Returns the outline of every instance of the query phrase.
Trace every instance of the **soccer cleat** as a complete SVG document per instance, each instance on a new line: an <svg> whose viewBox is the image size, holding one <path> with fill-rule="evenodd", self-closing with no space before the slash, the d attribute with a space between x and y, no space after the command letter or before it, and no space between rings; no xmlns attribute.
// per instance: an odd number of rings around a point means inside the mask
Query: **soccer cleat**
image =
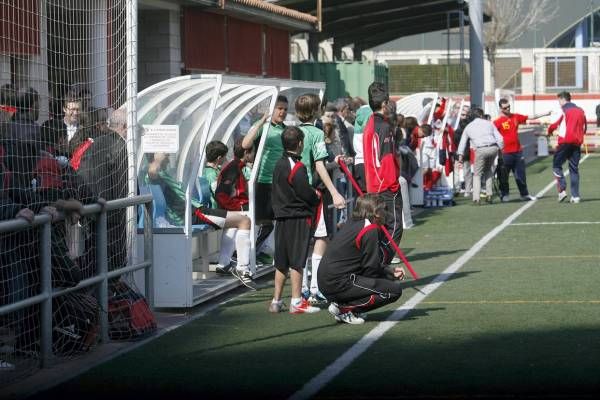
<svg viewBox="0 0 600 400"><path fill-rule="evenodd" d="M567 196L566 190L565 192L564 190L558 193L558 202L561 202L565 200Z"/></svg>
<svg viewBox="0 0 600 400"><path fill-rule="evenodd" d="M269 306L268 311L272 313L277 313L282 312L287 310L287 306L281 301L277 302L271 302Z"/></svg>
<svg viewBox="0 0 600 400"><path fill-rule="evenodd" d="M244 270L239 270L236 268L232 268L231 272L233 276L237 278L242 284L252 290L256 290L256 288L254 287L252 278L249 272Z"/></svg>
<svg viewBox="0 0 600 400"><path fill-rule="evenodd" d="M320 311L320 308L315 307L311 306L307 300L303 298L302 299L299 304L293 305L295 304L290 304L290 313L295 314L311 313L315 313Z"/></svg>
<svg viewBox="0 0 600 400"><path fill-rule="evenodd" d="M311 294L308 299L309 304L314 305L319 305L328 303L328 300L319 292L315 294Z"/></svg>
<svg viewBox="0 0 600 400"><path fill-rule="evenodd" d="M530 195L523 195L525 196L521 196L521 200L524 201L534 201L538 199L534 196Z"/></svg>
<svg viewBox="0 0 600 400"><path fill-rule="evenodd" d="M351 312L346 312L335 316L336 321L338 322L342 322L355 325L364 324L365 320Z"/></svg>
<svg viewBox="0 0 600 400"><path fill-rule="evenodd" d="M581 200L580 197L571 197L570 199L570 203L572 203L576 204L580 203Z"/></svg>
<svg viewBox="0 0 600 400"><path fill-rule="evenodd" d="M509 202L510 200L510 199L509 195L505 195L501 197L501 202Z"/></svg>

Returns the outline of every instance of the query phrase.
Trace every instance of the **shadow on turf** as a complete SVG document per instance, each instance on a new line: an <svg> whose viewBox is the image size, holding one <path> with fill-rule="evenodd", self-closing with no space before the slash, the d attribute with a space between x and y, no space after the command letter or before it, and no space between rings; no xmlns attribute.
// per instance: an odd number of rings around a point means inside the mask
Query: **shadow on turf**
<svg viewBox="0 0 600 400"><path fill-rule="evenodd" d="M416 290L420 290L420 288L432 282L439 277L439 280L445 281L449 281L466 277L472 274L482 272L478 270L476 271L469 271L450 273L443 273L422 277L418 280L406 281L402 283L402 289L413 288Z"/></svg>
<svg viewBox="0 0 600 400"><path fill-rule="evenodd" d="M409 257L409 261L413 261L426 260L437 257L447 255L464 252L468 250L466 249L453 249L455 250L441 251L428 252L422 253L418 253ZM410 253L408 251L404 253L406 254ZM412 250L414 249L409 249Z"/></svg>
<svg viewBox="0 0 600 400"><path fill-rule="evenodd" d="M412 309L405 315L400 318L396 318L390 319L390 315L389 311L373 312L368 312L366 321L369 322L396 321L409 321L418 319L420 317L426 317L430 315L430 312L437 311L441 311L447 309L444 307L436 307L434 308ZM401 302L402 298L398 301Z"/></svg>

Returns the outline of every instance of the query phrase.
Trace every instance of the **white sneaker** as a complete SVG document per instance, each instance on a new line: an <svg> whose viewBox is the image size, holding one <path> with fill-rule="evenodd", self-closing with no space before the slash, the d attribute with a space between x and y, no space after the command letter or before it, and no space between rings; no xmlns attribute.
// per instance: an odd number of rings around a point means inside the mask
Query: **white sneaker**
<svg viewBox="0 0 600 400"><path fill-rule="evenodd" d="M333 302L329 304L328 311L332 316L336 317L340 314L340 310L337 304Z"/></svg>
<svg viewBox="0 0 600 400"><path fill-rule="evenodd" d="M565 200L567 196L566 190L565 192L564 190L558 193L558 202L561 202Z"/></svg>
<svg viewBox="0 0 600 400"><path fill-rule="evenodd" d="M570 199L570 203L572 203L576 204L580 203L581 200L580 197L571 197Z"/></svg>
<svg viewBox="0 0 600 400"><path fill-rule="evenodd" d="M412 222L403 226L403 229L407 230L412 228L414 227L414 223Z"/></svg>
<svg viewBox="0 0 600 400"><path fill-rule="evenodd" d="M509 202L510 199L509 195L505 195L501 197L501 202Z"/></svg>
<svg viewBox="0 0 600 400"><path fill-rule="evenodd" d="M336 321L338 322L342 322L355 325L364 324L365 320L364 319L359 317L351 312L345 312L347 313L340 314L336 316L335 317Z"/></svg>
<svg viewBox="0 0 600 400"><path fill-rule="evenodd" d="M316 307L314 307L309 304L307 299L302 298L302 300L297 304L296 305L292 304L290 306L289 312L293 314L316 313L320 311L320 308Z"/></svg>
<svg viewBox="0 0 600 400"><path fill-rule="evenodd" d="M530 195L524 195L526 196L521 196L521 200L524 201L533 201L538 199L534 196Z"/></svg>

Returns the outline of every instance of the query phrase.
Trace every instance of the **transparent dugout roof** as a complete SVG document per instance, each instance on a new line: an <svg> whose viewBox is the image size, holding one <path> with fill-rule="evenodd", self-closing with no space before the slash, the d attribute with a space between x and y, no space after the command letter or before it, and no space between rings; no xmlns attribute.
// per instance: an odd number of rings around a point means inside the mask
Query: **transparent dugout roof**
<svg viewBox="0 0 600 400"><path fill-rule="evenodd" d="M206 144L213 140L220 140L228 146L229 152L228 159L232 158L234 141L237 137L245 135L253 124L265 114L271 115L278 95L285 95L289 102L288 114L285 123L289 125L299 124L295 117L294 102L299 95L307 93L315 93L322 97L325 87L324 83L216 75L208 74L183 76L164 81L148 88L138 94L137 110L138 122L138 153L137 168L142 179L147 170L147 160L144 136L148 137L148 126L167 125L177 126L178 130L177 151L169 153L168 173L182 183L185 188L198 185L197 177L201 175L205 158ZM263 141L258 148L251 179L251 184L254 180L262 151Z"/></svg>

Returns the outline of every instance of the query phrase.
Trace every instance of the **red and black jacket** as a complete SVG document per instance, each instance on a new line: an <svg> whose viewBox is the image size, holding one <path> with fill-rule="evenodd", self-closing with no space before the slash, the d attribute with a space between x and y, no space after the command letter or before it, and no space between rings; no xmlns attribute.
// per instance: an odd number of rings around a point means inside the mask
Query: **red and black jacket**
<svg viewBox="0 0 600 400"><path fill-rule="evenodd" d="M396 155L395 136L393 128L385 117L379 113L372 114L365 127L363 137L364 165L368 193L381 193L388 190L395 193L399 190L400 165Z"/></svg>
<svg viewBox="0 0 600 400"><path fill-rule="evenodd" d="M239 159L235 158L223 167L219 174L217 181L217 187L215 191L215 198L219 206L225 210L234 211L240 211L247 210L249 201L248 196L248 187L247 182L243 174L243 170L245 163Z"/></svg>
<svg viewBox="0 0 600 400"><path fill-rule="evenodd" d="M272 198L272 203L274 214L276 219L284 219L312 217L318 204L320 199L316 192L309 184L306 166L300 162L300 156L298 155L286 152L276 164L273 173Z"/></svg>
<svg viewBox="0 0 600 400"><path fill-rule="evenodd" d="M380 231L379 227L364 220L350 219L335 236L335 240L330 242L326 252L319 265L318 276L319 288L326 295L332 295L343 292L352 286L351 275L356 275L377 278L385 276L385 270L381 263L379 247Z"/></svg>

